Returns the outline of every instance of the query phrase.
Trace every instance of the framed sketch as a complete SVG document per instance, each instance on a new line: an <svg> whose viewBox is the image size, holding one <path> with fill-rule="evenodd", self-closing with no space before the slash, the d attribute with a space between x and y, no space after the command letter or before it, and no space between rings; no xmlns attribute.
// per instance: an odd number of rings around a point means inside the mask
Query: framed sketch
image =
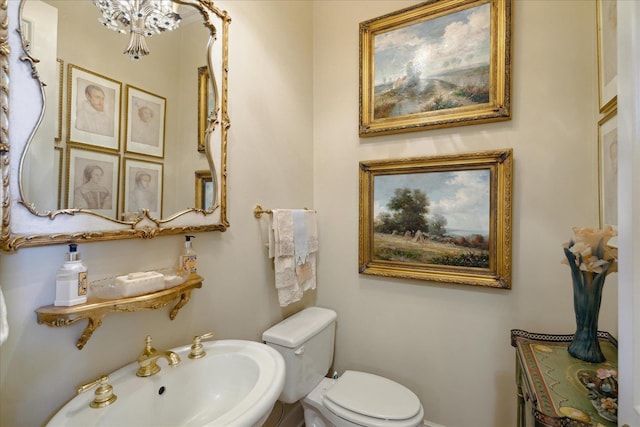
<svg viewBox="0 0 640 427"><path fill-rule="evenodd" d="M120 125L121 83L117 81L82 68L72 64L68 64L67 125L67 142L92 146L115 151L120 151Z"/></svg>
<svg viewBox="0 0 640 427"><path fill-rule="evenodd" d="M215 116L215 98L214 89L209 82L210 79L207 65L198 68L198 143L197 148L199 152L205 152L205 136L208 125L209 118Z"/></svg>
<svg viewBox="0 0 640 427"><path fill-rule="evenodd" d="M166 99L162 97L132 86L128 85L126 87L127 122L126 141L126 151L128 152L148 155L162 158L164 157L165 129Z"/></svg>
<svg viewBox="0 0 640 427"><path fill-rule="evenodd" d="M195 207L198 209L213 210L215 201L214 194L214 184L211 172L208 170L195 170Z"/></svg>
<svg viewBox="0 0 640 427"><path fill-rule="evenodd" d="M359 272L365 274L511 289L511 246L512 176L513 162L511 149L393 160L364 161L360 163L359 181L360 185Z"/></svg>
<svg viewBox="0 0 640 427"><path fill-rule="evenodd" d="M57 187L57 210L61 210L63 203L62 196L63 194L62 189L64 176L63 171L63 147L54 147L54 163L56 166L57 174L54 176L57 181L55 187Z"/></svg>
<svg viewBox="0 0 640 427"><path fill-rule="evenodd" d="M86 209L113 218L117 211L119 166L119 155L108 152L73 146L68 146L66 163L67 167L66 182L66 192L67 208Z"/></svg>
<svg viewBox="0 0 640 427"><path fill-rule="evenodd" d="M601 228L608 224L617 228L618 224L618 192L617 187L618 171L618 136L617 107L608 112L606 116L598 123L598 155L599 199L599 223Z"/></svg>
<svg viewBox="0 0 640 427"><path fill-rule="evenodd" d="M616 105L617 93L617 0L596 0L597 34L598 81L599 93L599 109L601 113L605 113Z"/></svg>
<svg viewBox="0 0 640 427"><path fill-rule="evenodd" d="M507 120L511 119L510 89L511 85L511 0L443 0L427 2L360 23L360 106L359 135L363 137Z"/></svg>
<svg viewBox="0 0 640 427"><path fill-rule="evenodd" d="M62 128L63 106L64 70L64 61L58 57L57 62L57 67L56 71L57 75L58 91L57 95L58 99L57 108L57 113L56 130L54 139L55 143L60 143L62 140Z"/></svg>
<svg viewBox="0 0 640 427"><path fill-rule="evenodd" d="M34 23L31 19L27 19L23 17L20 24L20 30L22 37L25 51L28 53L31 53L32 43L33 45L34 36L33 31Z"/></svg>
<svg viewBox="0 0 640 427"><path fill-rule="evenodd" d="M139 214L146 210L152 218L162 218L163 178L163 164L159 162L150 162L126 158L124 159L123 198L123 218L130 217L133 212Z"/></svg>

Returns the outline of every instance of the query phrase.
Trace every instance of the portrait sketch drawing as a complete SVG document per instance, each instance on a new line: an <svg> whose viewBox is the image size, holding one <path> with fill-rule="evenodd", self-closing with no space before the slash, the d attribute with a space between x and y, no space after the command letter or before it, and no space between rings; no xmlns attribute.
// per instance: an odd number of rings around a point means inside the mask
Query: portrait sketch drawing
<svg viewBox="0 0 640 427"><path fill-rule="evenodd" d="M74 168L75 172L73 178L73 204L72 208L79 208L95 210L110 210L113 208L114 190L111 186L112 180L114 176L114 168L112 163L98 160L76 157Z"/></svg>
<svg viewBox="0 0 640 427"><path fill-rule="evenodd" d="M132 95L132 103L133 111L131 115L131 141L156 147L159 147L160 130L161 126L160 120L161 116L160 111L161 106L157 103L145 100Z"/></svg>
<svg viewBox="0 0 640 427"><path fill-rule="evenodd" d="M76 108L76 113L74 123L75 129L93 134L97 134L109 137L114 137L114 110L115 90L90 81L83 78L77 77Z"/></svg>
<svg viewBox="0 0 640 427"><path fill-rule="evenodd" d="M604 133L602 137L603 163L603 189L604 193L603 204L603 219L605 224L618 225L618 213L617 208L618 204L617 177L617 162L618 150L617 127L609 131Z"/></svg>
<svg viewBox="0 0 640 427"><path fill-rule="evenodd" d="M138 212L143 209L147 209L151 212L155 212L159 211L157 198L159 181L158 170L139 167L131 167L129 171L129 177L128 188L130 189L128 193L128 212Z"/></svg>
<svg viewBox="0 0 640 427"><path fill-rule="evenodd" d="M143 154L162 158L164 154L166 98L165 98L134 87L127 84L126 89L127 126L126 133L126 151L132 153Z"/></svg>

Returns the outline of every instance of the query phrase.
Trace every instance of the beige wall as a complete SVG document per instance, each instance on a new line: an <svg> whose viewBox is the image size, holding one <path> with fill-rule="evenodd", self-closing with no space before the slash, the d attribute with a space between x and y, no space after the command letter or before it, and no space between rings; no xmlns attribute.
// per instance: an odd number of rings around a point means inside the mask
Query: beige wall
<svg viewBox="0 0 640 427"><path fill-rule="evenodd" d="M407 1L314 1L314 203L320 215L320 244L318 304L338 310L335 369L360 369L382 374L409 386L422 398L426 419L451 427L509 427L515 425L514 351L508 339L511 327L547 333L572 333L574 329L571 282L569 268L559 263L563 256L561 244L570 238L573 225L597 226L596 124L597 118L595 3L590 1L515 1L513 13L513 120L505 122L361 139L357 136L358 112L358 23L417 2ZM453 153L513 147L515 160L513 226L513 290L497 290L358 275L358 161ZM607 280L600 319L600 328L616 333L616 275Z"/></svg>
<svg viewBox="0 0 640 427"><path fill-rule="evenodd" d="M562 243L569 238L572 225L597 225L595 31L593 1L516 1L514 8L513 121L363 139L357 137L358 105L358 23L416 2L398 1L221 1L217 4L231 14L229 105L232 124L229 135L229 231L199 234L194 242L205 283L173 322L168 319L169 307L155 311L108 316L81 352L74 345L85 324L56 329L37 324L33 310L54 300L54 272L63 260L66 246L21 249L18 253L0 255L0 283L8 304L11 331L7 342L0 348L0 426L37 426L73 395L76 386L133 360L142 348L145 334L151 334L158 349L184 344L195 334L215 330L220 338L260 339L262 331L284 316L312 303L337 309L339 318L335 363L336 370L360 369L385 375L412 388L423 402L426 419L451 427L511 427L515 419L514 353L508 342L511 327L550 333L573 333L573 315L569 268L560 264ZM508 291L358 275L358 161L461 152L513 147L515 162L513 229L513 289ZM303 302L284 309L279 308L263 240L265 223L252 218L255 203L268 207L315 207L319 214L320 250L317 293L308 294ZM183 241L178 236L144 241L122 241L80 245L93 279L131 271L172 265ZM616 276L605 287L600 326L616 334ZM12 129L20 126L20 118L12 117ZM10 1L12 23L16 9Z"/></svg>

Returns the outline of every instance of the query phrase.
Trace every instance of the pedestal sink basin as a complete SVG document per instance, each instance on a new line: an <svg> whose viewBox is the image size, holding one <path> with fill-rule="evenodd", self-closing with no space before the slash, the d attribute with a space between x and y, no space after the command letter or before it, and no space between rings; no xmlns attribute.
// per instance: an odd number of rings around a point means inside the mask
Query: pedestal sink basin
<svg viewBox="0 0 640 427"><path fill-rule="evenodd" d="M202 343L206 355L199 359L189 359L190 345L171 349L180 356L181 361L176 367L169 367L166 360L159 360L160 372L148 377L137 377L138 363L133 362L109 374L109 383L118 399L107 407L94 409L89 406L94 399L93 390L75 396L54 415L47 426L106 426L130 427L151 426L229 426L240 427L261 426L267 419L284 386L285 371L283 358L277 351L262 343L239 340L220 340Z"/></svg>

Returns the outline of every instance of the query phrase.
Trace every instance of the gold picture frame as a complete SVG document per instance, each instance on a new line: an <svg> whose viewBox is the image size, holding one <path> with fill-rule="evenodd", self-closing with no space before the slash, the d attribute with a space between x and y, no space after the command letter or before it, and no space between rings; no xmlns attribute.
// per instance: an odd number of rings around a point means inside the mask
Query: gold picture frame
<svg viewBox="0 0 640 427"><path fill-rule="evenodd" d="M121 216L123 220L139 216L143 211L147 211L149 216L156 218L162 218L163 204L163 163L130 158L124 157L123 173L122 210Z"/></svg>
<svg viewBox="0 0 640 427"><path fill-rule="evenodd" d="M62 141L63 112L63 99L64 77L64 62L61 58L57 58L57 66L56 70L58 83L57 92L57 113L56 130L54 140L55 144L60 144Z"/></svg>
<svg viewBox="0 0 640 427"><path fill-rule="evenodd" d="M211 210L215 207L214 188L213 176L209 170L195 170L195 209Z"/></svg>
<svg viewBox="0 0 640 427"><path fill-rule="evenodd" d="M209 82L210 78L208 67L204 66L198 68L198 134L197 149L200 153L205 151L205 137L210 118L217 120L215 108L216 108L216 98L214 88Z"/></svg>
<svg viewBox="0 0 640 427"><path fill-rule="evenodd" d="M64 151L62 147L55 146L54 149L54 162L56 166L57 172L55 178L57 181L57 200L56 202L57 210L61 209L64 203L63 198L63 192L64 168L63 170L64 163L63 159L64 155Z"/></svg>
<svg viewBox="0 0 640 427"><path fill-rule="evenodd" d="M359 136L364 137L500 121L511 119L511 18L512 0L443 0L426 2L360 23L360 93Z"/></svg>
<svg viewBox="0 0 640 427"><path fill-rule="evenodd" d="M115 217L118 208L117 204L119 188L118 184L119 178L119 168L120 158L119 154L106 151L68 145L66 155L66 175L65 179L66 197L66 204L68 209L87 209L104 216Z"/></svg>
<svg viewBox="0 0 640 427"><path fill-rule="evenodd" d="M142 89L130 85L126 85L126 139L125 152L131 153L141 154L160 158L164 158L165 142L166 108L166 98Z"/></svg>
<svg viewBox="0 0 640 427"><path fill-rule="evenodd" d="M68 64L67 76L68 80L67 107L67 143L80 144L97 148L111 150L116 152L120 151L120 112L122 83L84 68L72 64Z"/></svg>
<svg viewBox="0 0 640 427"><path fill-rule="evenodd" d="M600 113L607 113L610 109L615 107L617 98L617 0L596 0L597 38L598 81L599 109Z"/></svg>
<svg viewBox="0 0 640 427"><path fill-rule="evenodd" d="M511 289L511 253L513 158L512 149L390 160L360 161L359 180L359 272L362 274Z"/></svg>
<svg viewBox="0 0 640 427"><path fill-rule="evenodd" d="M618 149L618 132L617 109L615 106L598 122L598 180L599 210L599 224L601 229L606 225L611 225L617 228L618 224L618 194L617 183L618 175L617 171Z"/></svg>

